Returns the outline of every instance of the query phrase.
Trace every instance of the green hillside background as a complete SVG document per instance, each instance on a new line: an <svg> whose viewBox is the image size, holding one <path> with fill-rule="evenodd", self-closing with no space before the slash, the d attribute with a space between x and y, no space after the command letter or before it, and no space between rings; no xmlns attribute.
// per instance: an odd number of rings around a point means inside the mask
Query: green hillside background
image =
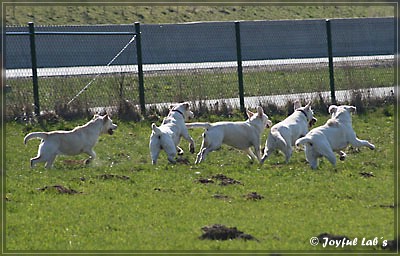
<svg viewBox="0 0 400 256"><path fill-rule="evenodd" d="M382 4L368 5L344 5L336 6L327 4L323 5L300 5L291 6L267 4L254 6L236 6L231 5L209 6L182 5L168 6L145 6L123 5L114 6L110 5L81 5L75 4L70 6L50 5L45 6L41 5L32 5L28 6L5 4L5 20L7 26L15 26L25 25L29 22L33 21L36 25L73 25L108 24L129 24L134 22L149 23L174 23L208 21L256 20L304 19L339 18L372 17L386 17L395 15L395 10L394 6Z"/></svg>

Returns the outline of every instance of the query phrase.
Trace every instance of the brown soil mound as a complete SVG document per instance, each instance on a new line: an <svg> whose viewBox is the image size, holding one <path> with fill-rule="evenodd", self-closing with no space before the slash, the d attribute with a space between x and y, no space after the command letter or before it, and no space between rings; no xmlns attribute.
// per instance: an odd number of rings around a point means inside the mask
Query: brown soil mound
<svg viewBox="0 0 400 256"><path fill-rule="evenodd" d="M230 228L220 224L214 224L214 225L202 227L203 234L198 238L202 239L221 240L243 239L246 240L254 240L258 241L257 239L252 236L241 231L240 231L235 227Z"/></svg>
<svg viewBox="0 0 400 256"><path fill-rule="evenodd" d="M75 190L67 188L61 185L54 185L52 186L46 186L42 188L38 188L39 191L49 191L54 190L58 192L58 193L65 194L73 194L82 193Z"/></svg>

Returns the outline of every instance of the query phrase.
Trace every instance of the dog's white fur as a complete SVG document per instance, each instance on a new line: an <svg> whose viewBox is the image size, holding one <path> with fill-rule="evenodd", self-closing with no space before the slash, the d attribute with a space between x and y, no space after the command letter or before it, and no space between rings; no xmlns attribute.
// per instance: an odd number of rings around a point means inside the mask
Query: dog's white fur
<svg viewBox="0 0 400 256"><path fill-rule="evenodd" d="M194 154L194 147L195 149L194 141L189 134L187 129L185 125L185 120L191 117L193 117L193 113L189 109L189 102L185 102L176 105L172 107L167 117L163 121L161 125L158 128L154 122L151 126L152 130L149 145L151 158L152 160L152 164L156 164L159 154L162 149L166 152L169 162L174 163L176 162L175 159L176 154L183 154L183 150L178 146L182 137L190 143L189 148L190 152Z"/></svg>
<svg viewBox="0 0 400 256"><path fill-rule="evenodd" d="M83 153L89 154L90 158L85 162L87 163L95 158L96 154L93 150L93 148L97 142L100 135L106 133L113 134L113 131L118 127L112 121L108 115L101 116L95 115L92 120L82 126L79 126L70 131L34 132L27 134L24 139L24 143L25 145L29 139L38 138L42 139L41 144L39 145L37 157L30 159L31 168L38 162L45 162L45 168L51 168L57 155L77 155Z"/></svg>
<svg viewBox="0 0 400 256"><path fill-rule="evenodd" d="M272 123L259 105L257 109L257 114L247 110L248 120L240 122L227 122L205 123L189 123L185 125L189 128L205 128L206 130L203 134L203 139L200 151L197 155L195 163L197 164L203 162L207 154L221 147L222 144L226 144L246 152L251 159L261 161L260 148L260 140L262 132L266 127L270 127ZM255 150L255 155L251 149L252 145Z"/></svg>
<svg viewBox="0 0 400 256"><path fill-rule="evenodd" d="M376 147L366 140L361 140L357 138L352 126L351 112L352 113L356 112L356 107L344 105L341 106L331 105L328 110L332 117L322 126L312 129L305 137L301 138L296 141L296 146L305 145L305 152L306 158L312 169L316 169L318 166L318 157L325 157L330 161L332 165L336 166L336 158L334 152L338 152L340 156L340 160L344 160L346 155L341 150L345 149L350 144L356 147L366 146L372 150Z"/></svg>
<svg viewBox="0 0 400 256"><path fill-rule="evenodd" d="M318 120L313 117L313 112L311 108L311 101L306 106L302 107L300 101L294 101L294 112L284 120L276 124L271 128L267 139L265 145L264 154L262 158L261 163L263 163L274 151L278 149L282 151L285 155L286 164L288 163L293 151L292 147L297 139L304 136L308 133L308 127L310 127Z"/></svg>

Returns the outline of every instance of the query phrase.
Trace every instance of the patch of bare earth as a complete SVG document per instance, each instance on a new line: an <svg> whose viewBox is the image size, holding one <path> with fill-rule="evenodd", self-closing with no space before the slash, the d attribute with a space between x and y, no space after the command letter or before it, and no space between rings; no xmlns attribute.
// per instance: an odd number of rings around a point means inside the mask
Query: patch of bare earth
<svg viewBox="0 0 400 256"><path fill-rule="evenodd" d="M81 193L83 192L79 192L73 189L68 188L61 185L55 185L51 186L46 186L42 188L38 188L39 191L55 191L61 194L76 194Z"/></svg>
<svg viewBox="0 0 400 256"><path fill-rule="evenodd" d="M237 239L250 240L254 240L258 241L256 238L249 234L247 234L239 230L235 227L227 227L223 225L219 224L213 224L215 225L201 227L203 228L200 229L204 232L203 233L199 238L203 240L205 239L216 240L228 240Z"/></svg>

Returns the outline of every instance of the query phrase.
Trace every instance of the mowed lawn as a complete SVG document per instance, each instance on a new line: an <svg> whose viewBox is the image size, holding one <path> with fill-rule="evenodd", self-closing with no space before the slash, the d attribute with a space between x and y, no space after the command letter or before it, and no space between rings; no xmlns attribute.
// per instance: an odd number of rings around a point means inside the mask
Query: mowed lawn
<svg viewBox="0 0 400 256"><path fill-rule="evenodd" d="M373 250L380 253L382 241L395 239L395 205L394 126L395 115L393 106L372 109L366 115L353 115L353 126L359 138L366 139L376 145L376 150L347 148L348 158L334 167L324 158L320 163L319 169L311 170L305 160L304 152L298 148L288 164L284 164L284 155L274 154L263 165L251 164L245 154L224 145L221 150L211 153L204 163L194 166L195 155L188 153L188 143L182 139L181 145L186 151L183 157L190 163L168 164L165 154L161 154L158 165L152 167L148 147L150 132L150 122L144 121L139 123L115 121L119 127L113 136L103 135L95 148L98 157L90 166L85 166L80 162L87 156L57 157L54 169L47 170L41 164L32 170L29 165L29 158L36 156L39 140L30 140L27 146L23 145L23 137L29 132L43 130L40 126L10 122L6 124L6 183L4 199L5 209L5 247L8 252L23 251L63 251L73 252L99 250L136 252L153 250L158 252L167 250L184 251L214 250L227 251L245 250L284 251ZM221 241L199 239L203 232L200 228L214 224L220 224L233 227L258 239L248 241L240 239ZM359 240L357 245L340 248L312 246L309 239L323 233L342 235ZM50 130L71 128L88 120L73 122L64 121L45 127ZM196 152L200 149L202 129L189 131L196 142ZM238 182L222 186L215 174L222 174ZM360 242L364 239L378 239L379 245L362 246ZM318 114L317 126L322 125L329 117L325 114ZM247 195L254 192L263 197L259 200L250 200ZM69 193L61 193L52 185L70 189ZM269 116L275 124L284 116ZM263 146L268 134L266 129L262 138ZM206 180L210 183L199 182Z"/></svg>

